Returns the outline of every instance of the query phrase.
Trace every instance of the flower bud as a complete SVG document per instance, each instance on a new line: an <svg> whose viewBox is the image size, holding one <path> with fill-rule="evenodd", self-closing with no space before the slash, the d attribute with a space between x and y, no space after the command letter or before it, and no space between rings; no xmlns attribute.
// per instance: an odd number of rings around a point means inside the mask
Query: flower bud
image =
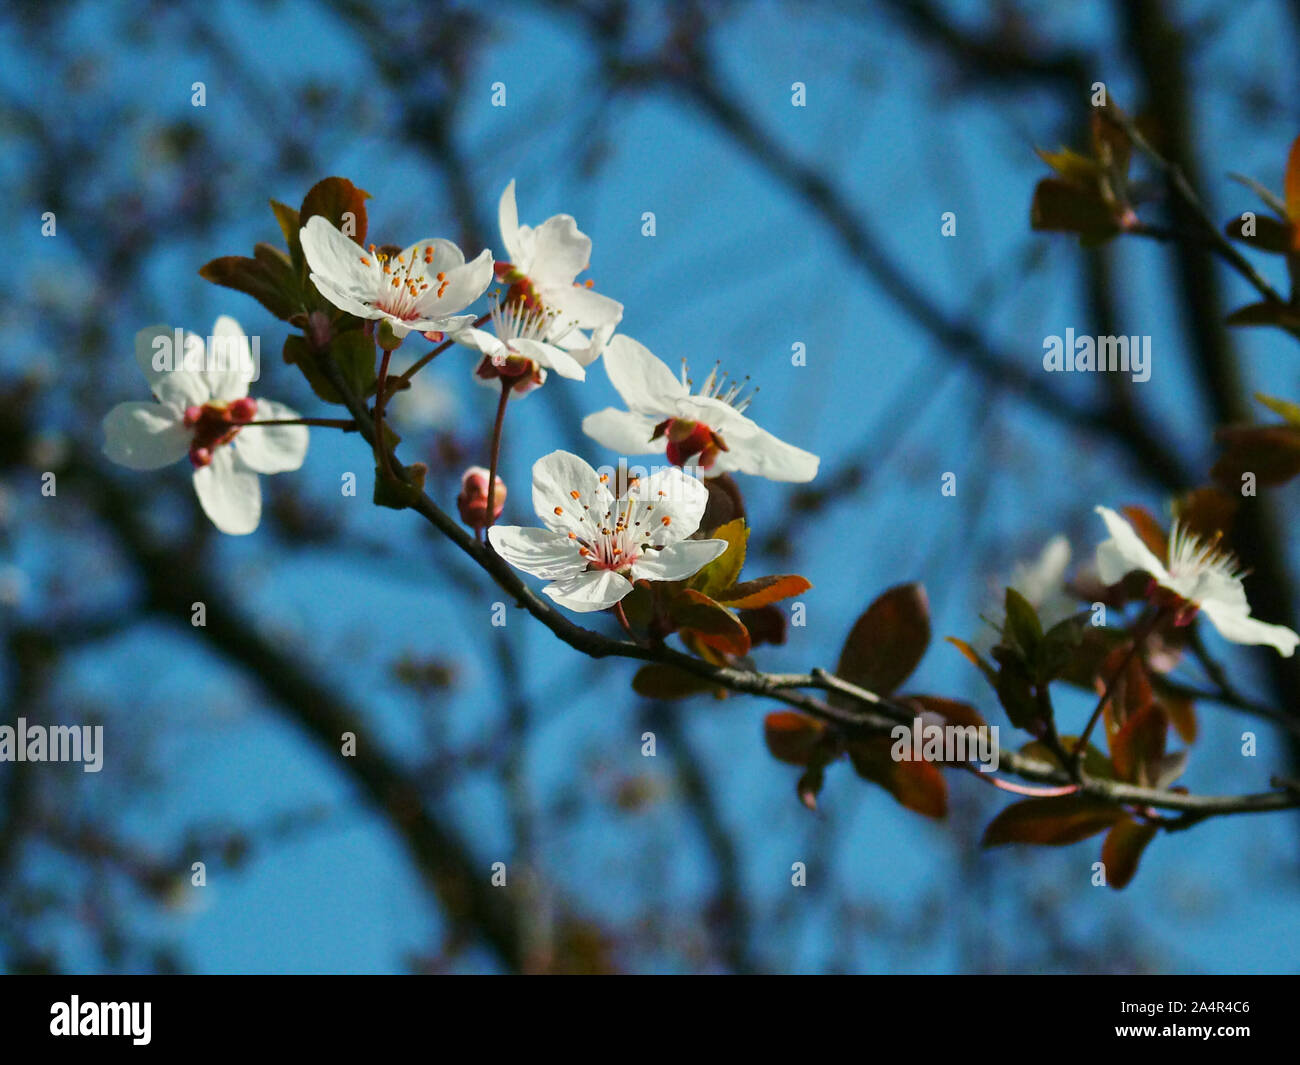
<svg viewBox="0 0 1300 1065"><path fill-rule="evenodd" d="M488 526L487 509L488 479L489 471L482 467L474 466L466 470L462 478L462 488L457 500L458 509L462 521L468 526L474 529L482 529ZM502 513L508 489L501 477L496 476L492 519L493 523Z"/></svg>

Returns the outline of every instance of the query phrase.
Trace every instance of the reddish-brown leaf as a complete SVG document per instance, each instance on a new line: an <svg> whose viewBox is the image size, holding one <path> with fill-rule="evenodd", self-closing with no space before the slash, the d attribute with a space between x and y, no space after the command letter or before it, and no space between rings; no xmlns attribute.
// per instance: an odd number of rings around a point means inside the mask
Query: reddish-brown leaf
<svg viewBox="0 0 1300 1065"><path fill-rule="evenodd" d="M1140 823L1127 816L1115 823L1107 835L1101 851L1101 859L1104 864L1107 885L1117 890L1125 887L1133 878L1144 850L1157 833L1156 826Z"/></svg>
<svg viewBox="0 0 1300 1065"><path fill-rule="evenodd" d="M360 245L364 246L368 225L365 201L370 195L347 179L339 177L328 177L315 184L305 197L299 212L299 223L304 226L312 215L321 215Z"/></svg>
<svg viewBox="0 0 1300 1065"><path fill-rule="evenodd" d="M1056 846L1072 844L1104 830L1126 816L1122 810L1087 796L1071 795L1045 798L1033 798L1014 803L1002 810L986 828L981 846L991 847L1014 843L1026 843Z"/></svg>
<svg viewBox="0 0 1300 1065"><path fill-rule="evenodd" d="M783 600L802 593L813 586L807 579L798 575L776 575L759 578L734 585L718 595L717 601L729 607L753 609Z"/></svg>
<svg viewBox="0 0 1300 1065"><path fill-rule="evenodd" d="M1147 769L1163 758L1169 721L1168 716L1159 704L1151 702L1128 718L1110 740L1111 758L1119 779L1135 783L1151 784Z"/></svg>
<svg viewBox="0 0 1300 1065"><path fill-rule="evenodd" d="M809 764L825 736L826 725L806 715L792 711L779 711L767 714L764 720L764 736L769 751L777 760L801 766Z"/></svg>
<svg viewBox="0 0 1300 1065"><path fill-rule="evenodd" d="M1289 150L1284 179L1284 198L1289 218L1293 221L1300 221L1300 137L1296 137ZM1300 244L1294 244L1295 250L1300 250Z"/></svg>
<svg viewBox="0 0 1300 1065"><path fill-rule="evenodd" d="M896 761L890 756L893 742L889 736L873 737L847 744L848 754L856 772L864 778L880 785L890 792L901 805L931 818L941 819L947 814L947 785L937 766L925 761Z"/></svg>
<svg viewBox="0 0 1300 1065"><path fill-rule="evenodd" d="M1226 448L1212 469L1212 476L1230 490L1240 491L1243 473L1253 473L1259 485L1275 485L1285 483L1300 473L1300 427L1288 425L1265 426L1230 426L1217 429L1214 438Z"/></svg>
<svg viewBox="0 0 1300 1065"><path fill-rule="evenodd" d="M858 686L882 695L890 693L912 673L922 658L930 640L928 600L923 586L917 582L890 588L875 600L859 618L851 630L842 650L837 668L838 676Z"/></svg>
<svg viewBox="0 0 1300 1065"><path fill-rule="evenodd" d="M698 640L715 649L732 655L744 655L750 651L750 639L747 631L735 615L709 597L692 589L683 589L669 602L669 615L681 630L691 630Z"/></svg>

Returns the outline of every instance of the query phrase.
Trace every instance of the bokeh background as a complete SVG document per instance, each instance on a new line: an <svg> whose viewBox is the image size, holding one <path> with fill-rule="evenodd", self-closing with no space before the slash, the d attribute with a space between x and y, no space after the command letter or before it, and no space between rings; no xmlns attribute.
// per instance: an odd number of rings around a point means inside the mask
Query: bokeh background
<svg viewBox="0 0 1300 1065"><path fill-rule="evenodd" d="M1277 187L1300 112L1291 96L1300 35L1296 6L1279 2L949 3L379 3L228 0L198 3L8 3L0 22L0 204L9 252L0 261L1 719L105 725L106 768L0 764L0 967L17 971L361 972L550 970L684 972L1295 971L1300 929L1295 816L1225 818L1155 841L1124 892L1089 885L1097 840L1056 851L979 850L980 831L1006 798L969 777L953 780L949 819L930 823L835 765L813 816L763 745L759 700L652 702L631 692L632 663L585 660L512 608L505 628L491 627L495 588L416 517L370 506L371 461L357 436L315 430L303 471L263 480L268 512L252 537L220 537L197 509L184 465L147 475L111 467L100 455L102 414L144 391L131 356L135 330L158 320L206 333L217 314L234 314L268 354L261 391L312 415L335 416L277 356L286 329L252 300L199 279L200 264L279 237L267 198L295 204L318 178L339 173L369 191L372 237L403 244L433 234L499 250L495 203L513 177L525 222L567 211L594 240L592 276L626 307L622 329L670 362L722 363L762 387L751 414L778 435L822 456L821 476L809 489L742 480L753 529L751 572L805 573L807 624L756 657L770 671L832 666L854 617L891 584L924 581L939 635L977 636L1011 569L1064 532L1085 564L1102 531L1092 506L1140 503L1163 515L1172 494L1206 479L1216 423L1251 416L1250 390L1297 396L1295 343L1271 331L1225 332L1222 315L1251 297L1242 282L1181 248L1131 241L1090 251L1027 225L1039 146L1082 145L1092 82L1152 119L1218 217L1258 207L1230 170ZM448 352L393 404L404 460L429 462L432 493L450 508L463 466L484 462L494 396L472 383L467 355ZM527 471L556 446L612 460L578 430L581 415L618 401L598 363L583 385L557 379L511 409L503 456L510 522L531 523ZM1186 784L1203 793L1256 792L1295 763L1282 734L1233 711L1206 705ZM1292 489L1262 502L1247 556L1262 616L1294 625ZM1150 381L1043 373L1042 338L1066 331L1152 336ZM937 638L910 687L968 698L1005 725L970 664ZM1208 636L1245 690L1294 713L1292 665L1224 647ZM342 730L358 733L360 756L339 757ZM1242 730L1259 734L1259 756L1240 756ZM490 887L491 863L507 863L508 887ZM207 887L190 886L192 862L207 864ZM190 626L192 602L206 603L208 626ZM807 863L807 887L790 885L794 861ZM343 473L358 474L357 497L340 495ZM640 754L645 730L657 733L657 757ZM956 212L957 235L941 236L942 212Z"/></svg>

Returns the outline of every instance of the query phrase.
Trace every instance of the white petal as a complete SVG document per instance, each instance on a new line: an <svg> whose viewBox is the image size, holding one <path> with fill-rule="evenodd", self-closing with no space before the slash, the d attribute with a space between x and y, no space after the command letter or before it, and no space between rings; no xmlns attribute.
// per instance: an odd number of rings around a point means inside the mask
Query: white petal
<svg viewBox="0 0 1300 1065"><path fill-rule="evenodd" d="M780 440L742 415L733 412L718 430L730 450L719 455L713 471L718 473L732 470L781 482L803 483L815 479L819 465L818 456Z"/></svg>
<svg viewBox="0 0 1300 1065"><path fill-rule="evenodd" d="M461 344L488 356L496 355L502 357L508 354L508 348L495 334L478 328L468 327L456 332L452 338L456 343Z"/></svg>
<svg viewBox="0 0 1300 1065"><path fill-rule="evenodd" d="M656 440L651 439L658 421L655 417L614 408L607 408L583 418L582 431L603 446L623 455L662 454L666 449L667 440L663 435Z"/></svg>
<svg viewBox="0 0 1300 1065"><path fill-rule="evenodd" d="M641 480L629 491L629 495L637 498L645 512L634 515L634 520L642 522L651 543L661 546L685 539L697 530L708 501L708 489L698 478L675 467L666 467Z"/></svg>
<svg viewBox="0 0 1300 1065"><path fill-rule="evenodd" d="M211 464L194 470L193 483L202 508L219 530L230 535L250 534L259 525L261 510L261 492L257 474L244 467L228 445L216 448Z"/></svg>
<svg viewBox="0 0 1300 1065"><path fill-rule="evenodd" d="M341 232L323 216L313 215L300 230L300 242L311 272L321 276L334 290L355 295L361 292L375 294L381 285L382 271L376 259L368 254L353 240ZM369 266L361 260L369 259ZM322 294L328 296L322 288Z"/></svg>
<svg viewBox="0 0 1300 1065"><path fill-rule="evenodd" d="M561 376L572 379L585 380L586 372L582 365L570 354L550 344L526 339L517 339L511 343L518 353L536 362L543 367L555 370Z"/></svg>
<svg viewBox="0 0 1300 1065"><path fill-rule="evenodd" d="M513 566L536 576L549 580L563 579L575 577L586 569L586 561L579 556L577 545L566 534L545 529L513 526L494 526L488 529L488 538L496 552Z"/></svg>
<svg viewBox="0 0 1300 1065"><path fill-rule="evenodd" d="M433 279L438 272L447 272L463 265L465 261L463 252L454 242L443 238L427 238L411 245L399 253L399 265L404 267L409 263L414 263L418 269L412 272L413 277L417 274L419 268L423 268L423 273ZM424 263L426 248L433 248L433 253L428 264Z"/></svg>
<svg viewBox="0 0 1300 1065"><path fill-rule="evenodd" d="M205 350L205 376L213 399L226 402L247 396L249 386L254 376L251 348L247 336L233 317L223 315L217 319L208 345Z"/></svg>
<svg viewBox="0 0 1300 1065"><path fill-rule="evenodd" d="M682 580L695 574L702 568L725 552L729 545L725 540L684 540L657 551L646 551L632 567L631 574L633 580L646 579L653 581L667 581Z"/></svg>
<svg viewBox="0 0 1300 1065"><path fill-rule="evenodd" d="M499 202L499 225L508 260L516 267L522 270L529 264L522 263L523 251L519 237L519 227L515 188L515 181L512 179L505 189Z"/></svg>
<svg viewBox="0 0 1300 1065"><path fill-rule="evenodd" d="M595 470L579 457L563 450L557 450L539 459L533 466L532 496L534 508L545 526L557 532L566 533L572 531L582 536L590 535L594 524L602 520L613 501L610 491L601 483Z"/></svg>
<svg viewBox="0 0 1300 1065"><path fill-rule="evenodd" d="M191 437L174 408L151 402L127 402L114 406L102 421L105 434L104 452L112 461L136 470L151 470L172 464L187 454Z"/></svg>
<svg viewBox="0 0 1300 1065"><path fill-rule="evenodd" d="M563 327L573 321L581 329L596 328L615 325L621 320L624 308L622 304L581 285L570 284L545 288L540 292L547 308L556 312L557 327Z"/></svg>
<svg viewBox="0 0 1300 1065"><path fill-rule="evenodd" d="M430 271L442 271L447 276L441 284L433 283L416 304L417 313L422 317L430 320L445 319L465 309L485 292L494 279L494 262L490 251L484 250L478 257L467 263L446 268L439 266L437 256ZM442 297L436 295L443 284Z"/></svg>
<svg viewBox="0 0 1300 1065"><path fill-rule="evenodd" d="M568 580L558 581L543 588L543 592L560 605L578 612L588 612L608 609L632 591L633 586L629 581L610 570L588 571Z"/></svg>
<svg viewBox="0 0 1300 1065"><path fill-rule="evenodd" d="M589 266L592 243L590 238L577 229L575 218L566 214L559 214L548 219L534 230L533 260L529 272L530 277L541 289L556 286L571 286L576 276Z"/></svg>
<svg viewBox="0 0 1300 1065"><path fill-rule="evenodd" d="M640 413L657 415L661 418L673 412L678 401L688 395L687 388L668 367L640 343L620 333L610 341L604 356L604 366L611 382L630 410Z"/></svg>
<svg viewBox="0 0 1300 1065"><path fill-rule="evenodd" d="M309 432L307 426L292 426L246 427L240 430L232 443L245 466L258 473L271 474L296 470L302 466L308 448ZM267 400L258 400L254 421L270 421L299 418L298 413L284 404Z"/></svg>
<svg viewBox="0 0 1300 1065"><path fill-rule="evenodd" d="M1300 636L1287 627L1265 623L1250 617L1248 613L1214 602L1202 603L1201 610L1225 639L1240 644L1273 646L1283 657L1291 657L1300 641Z"/></svg>
<svg viewBox="0 0 1300 1065"><path fill-rule="evenodd" d="M1137 570L1148 573L1163 582L1168 579L1168 573L1163 564L1146 546L1128 521L1110 508L1099 506L1094 509L1102 517L1112 538L1099 545L1096 552L1096 561L1099 578L1107 585L1117 584L1127 573Z"/></svg>
<svg viewBox="0 0 1300 1065"><path fill-rule="evenodd" d="M377 319L390 316L372 306L368 301L374 299L374 293L367 292L364 299L359 291L345 290L327 276L313 272L308 276L322 296L335 306L348 313L364 319Z"/></svg>
<svg viewBox="0 0 1300 1065"><path fill-rule="evenodd" d="M137 364L146 377L151 391L161 402L172 405L182 412L190 405L203 405L212 398L204 375L184 368L190 362L195 362L196 369L202 365L203 342L201 338L160 324L140 330L135 336L135 353ZM180 350L176 350L178 333L181 338Z"/></svg>

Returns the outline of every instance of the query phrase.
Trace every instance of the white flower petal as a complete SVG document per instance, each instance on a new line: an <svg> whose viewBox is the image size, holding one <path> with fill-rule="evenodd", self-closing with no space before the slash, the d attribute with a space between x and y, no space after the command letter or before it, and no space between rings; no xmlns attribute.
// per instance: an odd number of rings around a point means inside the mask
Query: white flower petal
<svg viewBox="0 0 1300 1065"><path fill-rule="evenodd" d="M591 532L594 523L600 522L613 502L611 494L592 467L579 457L563 450L557 450L536 461L532 473L532 501L537 514L548 528L561 533L572 531L582 536Z"/></svg>
<svg viewBox="0 0 1300 1065"><path fill-rule="evenodd" d="M710 474L735 471L762 477L775 481L801 483L814 480L819 467L819 459L816 455L782 441L739 413L733 413L719 431L730 450L719 454Z"/></svg>
<svg viewBox="0 0 1300 1065"><path fill-rule="evenodd" d="M321 276L335 291L352 294L377 292L381 281L382 271L376 259L322 216L314 214L300 230L300 242L311 272ZM322 295L331 296L322 289ZM362 259L369 259L368 266Z"/></svg>
<svg viewBox="0 0 1300 1065"><path fill-rule="evenodd" d="M604 355L604 366L611 382L631 411L639 413L658 415L660 419L674 412L678 402L688 395L687 388L664 363L638 342L622 333L611 338Z"/></svg>
<svg viewBox="0 0 1300 1065"><path fill-rule="evenodd" d="M301 467L308 449L309 433L307 426L292 426L246 427L240 430L232 443L244 465L255 472L269 474L292 471ZM258 400L254 421L270 421L299 418L299 414L284 404L267 400Z"/></svg>
<svg viewBox="0 0 1300 1065"><path fill-rule="evenodd" d="M427 238L409 246L399 253L397 267L404 267L409 263L413 263L432 279L439 272L448 272L465 264L463 251L452 241L442 238ZM434 250L429 262L425 263L426 251L429 247Z"/></svg>
<svg viewBox="0 0 1300 1065"><path fill-rule="evenodd" d="M504 357L508 354L508 347L494 334L478 328L469 327L458 330L452 338L455 342L477 351L484 355Z"/></svg>
<svg viewBox="0 0 1300 1065"><path fill-rule="evenodd" d="M193 482L200 503L205 513L219 530L230 535L244 535L255 530L260 521L261 507L261 494L258 475L244 467L228 445L216 448L211 464L194 470Z"/></svg>
<svg viewBox="0 0 1300 1065"><path fill-rule="evenodd" d="M1273 647L1284 657L1291 657L1300 641L1300 636L1287 627L1265 623L1250 617L1248 612L1212 601L1201 604L1201 612L1205 614L1224 638L1235 643L1247 645L1265 645Z"/></svg>
<svg viewBox="0 0 1300 1065"><path fill-rule="evenodd" d="M523 250L519 237L519 227L515 187L515 181L512 179L505 189L499 202L499 226L508 261L517 268L523 270L529 265L523 262Z"/></svg>
<svg viewBox="0 0 1300 1065"><path fill-rule="evenodd" d="M222 315L215 323L210 343L205 350L205 366L204 373L212 399L227 402L247 396L254 373L251 348L247 337L237 321L230 316Z"/></svg>
<svg viewBox="0 0 1300 1065"><path fill-rule="evenodd" d="M616 325L622 318L624 309L621 303L581 285L569 285L545 288L542 292L543 300L548 309L556 312L557 329L574 322L581 329L590 329Z"/></svg>
<svg viewBox="0 0 1300 1065"><path fill-rule="evenodd" d="M174 408L151 402L127 402L114 406L102 421L105 434L104 452L112 461L136 470L151 470L172 464L187 454L192 434L184 425Z"/></svg>
<svg viewBox="0 0 1300 1065"><path fill-rule="evenodd" d="M377 309L372 305L373 293L361 293L357 291L343 289L327 276L313 272L308 276L322 296L339 309L363 319L378 319L384 317L392 317Z"/></svg>
<svg viewBox="0 0 1300 1065"><path fill-rule="evenodd" d="M639 500L646 513L636 515L635 520L642 522L648 541L658 546L663 546L688 537L697 530L708 501L708 489L698 478L675 467L667 467L641 480L627 492Z"/></svg>
<svg viewBox="0 0 1300 1065"><path fill-rule="evenodd" d="M195 371L202 365L203 340L192 334L182 333L181 351L175 350L177 331L165 325L154 325L141 330L135 336L135 354L137 363L149 384L150 390L162 402L173 406L182 413L190 405L202 406L212 398L206 378L201 374L185 368L190 361L195 362Z"/></svg>
<svg viewBox="0 0 1300 1065"><path fill-rule="evenodd" d="M553 286L571 286L577 275L589 266L592 240L578 229L574 217L565 214L550 217L534 230L533 260L528 275L540 288L547 289Z"/></svg>
<svg viewBox="0 0 1300 1065"><path fill-rule="evenodd" d="M1170 577L1164 565L1146 546L1128 521L1115 511L1099 505L1095 510L1102 518L1112 538L1099 545L1096 552L1096 561L1099 577L1105 585L1117 584L1127 573L1137 570L1151 574L1164 584Z"/></svg>
<svg viewBox="0 0 1300 1065"><path fill-rule="evenodd" d="M724 553L729 545L725 540L706 539L702 540L685 540L670 545L659 551L646 551L632 567L631 574L633 580L669 581L682 580L693 575L706 565Z"/></svg>
<svg viewBox="0 0 1300 1065"><path fill-rule="evenodd" d="M588 612L608 609L632 591L633 586L629 581L609 569L585 572L571 579L556 582L544 587L542 591L558 604L578 612Z"/></svg>
<svg viewBox="0 0 1300 1065"><path fill-rule="evenodd" d="M512 565L535 576L550 580L573 578L586 569L587 562L578 554L578 546L564 533L539 528L512 526L492 526L487 533L490 542L497 553Z"/></svg>
<svg viewBox="0 0 1300 1065"><path fill-rule="evenodd" d="M521 355L532 360L542 367L552 369L561 376L577 380L585 380L586 372L582 365L570 354L555 346L538 341L521 338L513 341L512 346Z"/></svg>
<svg viewBox="0 0 1300 1065"><path fill-rule="evenodd" d="M446 276L443 283L432 283L416 304L417 313L422 317L430 320L446 319L463 310L480 297L492 282L494 275L494 262L490 251L484 250L478 257L467 263L446 268L438 266L436 256L434 265L429 268L431 272L442 270ZM445 327L442 331L451 332L455 327ZM441 287L442 297L437 294ZM445 245L451 242L438 242Z"/></svg>
<svg viewBox="0 0 1300 1065"><path fill-rule="evenodd" d="M603 446L624 456L656 453L661 454L666 450L667 439L661 435L657 440L652 438L657 422L656 417L612 408L607 408L585 417L582 423L582 431Z"/></svg>

